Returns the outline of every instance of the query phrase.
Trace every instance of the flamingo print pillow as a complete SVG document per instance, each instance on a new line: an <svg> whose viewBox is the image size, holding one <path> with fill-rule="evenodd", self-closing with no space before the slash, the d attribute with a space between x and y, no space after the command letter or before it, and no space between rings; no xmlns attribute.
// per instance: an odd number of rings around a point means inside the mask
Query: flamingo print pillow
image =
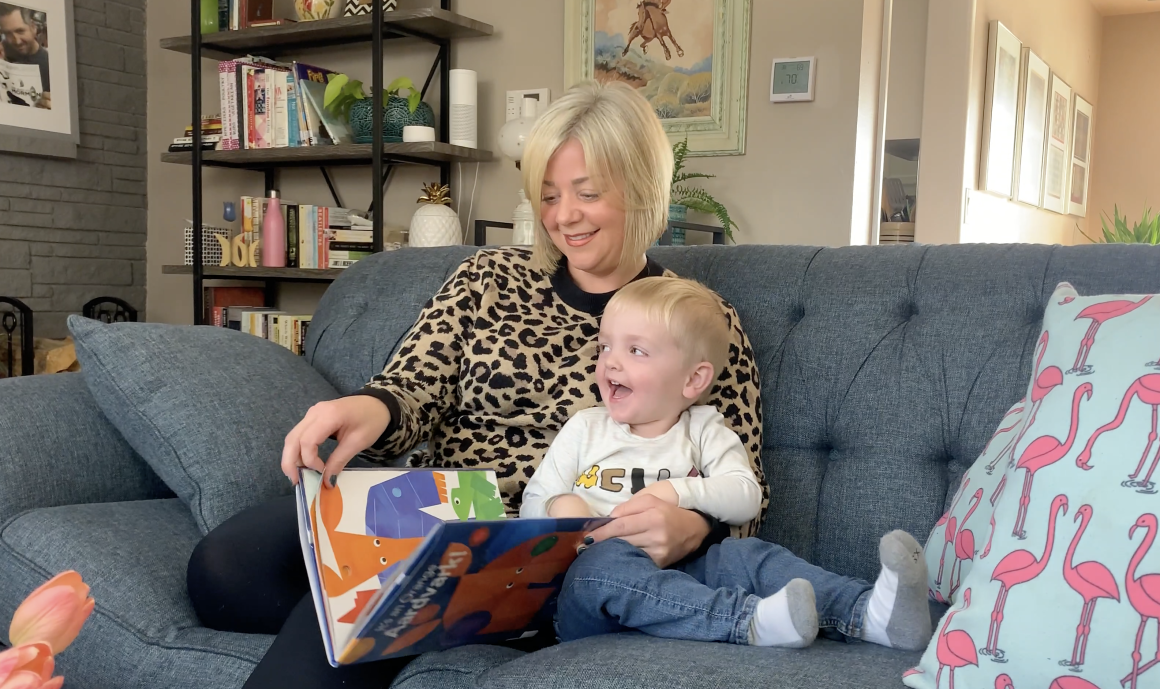
<svg viewBox="0 0 1160 689"><path fill-rule="evenodd" d="M916 688L1081 689L1139 689L1160 687L1160 544L1156 544L1160 511L1160 436L1160 295L1108 295L1083 298L1067 283L1058 286L1047 308L1026 398L1012 410L989 447L971 469L941 529L928 544L927 562L932 562L932 596L954 597L919 665L903 675L905 685ZM935 586L940 546L950 543L941 581ZM979 517L993 501L992 514Z"/></svg>

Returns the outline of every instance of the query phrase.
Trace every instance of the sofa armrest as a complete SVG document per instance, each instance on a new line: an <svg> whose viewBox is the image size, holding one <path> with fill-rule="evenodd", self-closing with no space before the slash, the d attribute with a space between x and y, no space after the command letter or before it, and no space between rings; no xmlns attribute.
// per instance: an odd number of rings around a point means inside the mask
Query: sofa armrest
<svg viewBox="0 0 1160 689"><path fill-rule="evenodd" d="M0 524L19 512L34 508L75 504L173 497L172 493L135 452L99 409L80 373L63 373L0 380Z"/></svg>

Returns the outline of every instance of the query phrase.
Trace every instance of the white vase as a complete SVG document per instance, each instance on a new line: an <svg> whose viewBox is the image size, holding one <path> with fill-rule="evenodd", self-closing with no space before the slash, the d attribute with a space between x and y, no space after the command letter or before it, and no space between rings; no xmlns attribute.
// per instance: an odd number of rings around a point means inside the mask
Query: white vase
<svg viewBox="0 0 1160 689"><path fill-rule="evenodd" d="M462 243L462 231L457 213L446 205L438 204L424 204L419 207L413 216L410 225L408 244L413 247L429 247L458 245Z"/></svg>
<svg viewBox="0 0 1160 689"><path fill-rule="evenodd" d="M534 242L534 215L532 207L523 189L519 189L518 194L521 200L513 214L513 228L512 245L531 246Z"/></svg>

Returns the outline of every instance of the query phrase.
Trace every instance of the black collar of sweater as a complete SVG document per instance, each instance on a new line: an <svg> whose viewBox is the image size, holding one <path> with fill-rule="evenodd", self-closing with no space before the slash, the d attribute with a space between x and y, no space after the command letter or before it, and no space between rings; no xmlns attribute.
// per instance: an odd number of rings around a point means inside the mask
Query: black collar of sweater
<svg viewBox="0 0 1160 689"><path fill-rule="evenodd" d="M551 278L551 283L555 291L565 303L574 308L583 312L598 316L602 314L605 307L615 292L595 293L590 293L583 290L574 282L568 270L566 258L561 257L557 269ZM651 258L646 258L646 265L633 281L646 277L654 277L663 276L664 268Z"/></svg>

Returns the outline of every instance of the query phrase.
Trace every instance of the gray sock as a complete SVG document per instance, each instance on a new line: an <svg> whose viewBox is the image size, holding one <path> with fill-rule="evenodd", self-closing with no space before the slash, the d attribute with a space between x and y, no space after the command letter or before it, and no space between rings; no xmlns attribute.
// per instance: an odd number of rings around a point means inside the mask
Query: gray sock
<svg viewBox="0 0 1160 689"><path fill-rule="evenodd" d="M791 580L782 590L758 603L751 621L749 632L749 644L770 647L805 648L814 641L818 633L818 620L814 590L811 583L801 578Z"/></svg>
<svg viewBox="0 0 1160 689"><path fill-rule="evenodd" d="M927 598L927 569L921 546L910 534L897 529L883 536L880 542L880 559L883 568L869 602L864 625L864 640L899 649L922 650L927 646L933 633Z"/></svg>

